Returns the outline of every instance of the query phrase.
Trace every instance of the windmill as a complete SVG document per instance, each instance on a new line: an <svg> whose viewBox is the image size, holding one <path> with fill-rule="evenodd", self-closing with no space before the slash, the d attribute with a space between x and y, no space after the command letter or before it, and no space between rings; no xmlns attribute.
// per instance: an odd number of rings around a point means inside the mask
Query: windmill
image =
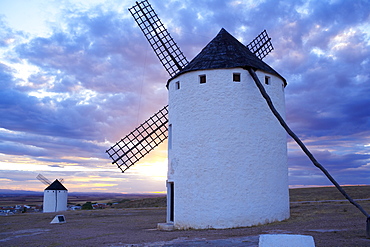
<svg viewBox="0 0 370 247"><path fill-rule="evenodd" d="M49 212L54 212L65 211L67 210L68 190L64 187L63 183L64 179L57 179L53 182L52 182L44 176L42 174L38 174L36 178L40 181L47 186L44 191L43 206L43 211L44 213Z"/></svg>
<svg viewBox="0 0 370 247"><path fill-rule="evenodd" d="M267 107L256 87L252 85L254 80L260 78L265 82L264 86L271 94L279 112L284 115L285 108L284 97L285 79L262 60L274 48L265 30L247 45L243 45L224 29L189 63L158 17L147 0L138 2L129 10L164 67L170 76L166 86L169 92L169 105L165 106L146 121L106 151L115 164L124 172L168 138L167 218L167 224L159 224L159 228L194 229L242 227L282 220L289 218L289 204L286 135Z"/></svg>
<svg viewBox="0 0 370 247"><path fill-rule="evenodd" d="M141 125L106 151L116 165L124 172L166 139L168 138L169 157L167 187L167 224L158 224L159 229L216 228L226 228L261 224L285 219L289 217L289 201L287 175L287 157L285 131L293 138L316 167L320 169L344 196L367 217L367 237L370 238L370 215L344 191L286 124L284 118L285 107L284 98L285 79L262 60L274 48L265 30L245 47L224 29L189 63L160 20L147 0L137 3L129 10L171 78L166 82L169 93L169 106L165 106ZM230 83L226 87L219 81L231 75L236 87L227 94L224 90L230 88ZM194 88L196 78L201 85L217 85L209 88L214 94ZM261 106L261 94L271 111L266 110L266 105ZM208 109L217 118L213 118L206 114ZM258 89L249 87L253 80ZM234 155L242 150L242 155ZM224 101L224 97L232 100ZM235 111L236 115L228 114Z"/></svg>
<svg viewBox="0 0 370 247"><path fill-rule="evenodd" d="M165 106L156 113L106 151L106 152L113 161L112 164L116 164L123 173L165 140L168 138L168 106ZM163 24L153 9L148 0L138 2L129 10L159 59L171 78L179 72L188 64L188 61ZM261 60L269 54L274 49L272 45L271 40L265 29L253 40L247 45L248 49L254 53Z"/></svg>

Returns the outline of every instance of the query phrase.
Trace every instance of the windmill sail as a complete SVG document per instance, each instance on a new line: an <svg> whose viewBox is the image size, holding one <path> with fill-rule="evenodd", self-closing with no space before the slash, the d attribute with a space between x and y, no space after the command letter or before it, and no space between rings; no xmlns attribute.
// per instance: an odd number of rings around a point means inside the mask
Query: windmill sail
<svg viewBox="0 0 370 247"><path fill-rule="evenodd" d="M46 177L41 174L38 174L36 178L40 181L46 185L50 185L51 183L51 181L46 178Z"/></svg>
<svg viewBox="0 0 370 247"><path fill-rule="evenodd" d="M265 29L263 32L262 32L253 40L247 45L247 48L253 53L260 59L262 60L265 57L274 49L271 42L271 38L268 35Z"/></svg>
<svg viewBox="0 0 370 247"><path fill-rule="evenodd" d="M137 23L147 39L162 64L171 77L173 76L189 63L164 26L163 24L147 0L141 2L137 2L132 8L128 8Z"/></svg>
<svg viewBox="0 0 370 247"><path fill-rule="evenodd" d="M106 151L110 157L113 161L112 164L116 164L121 171L123 172L133 165L165 140L168 136L168 129L167 125L168 119L168 106L165 106L159 111L130 133Z"/></svg>

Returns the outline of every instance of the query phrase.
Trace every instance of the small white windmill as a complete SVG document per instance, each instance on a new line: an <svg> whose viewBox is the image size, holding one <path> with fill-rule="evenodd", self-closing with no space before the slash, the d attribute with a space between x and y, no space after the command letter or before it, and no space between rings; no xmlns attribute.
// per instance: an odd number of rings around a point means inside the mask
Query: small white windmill
<svg viewBox="0 0 370 247"><path fill-rule="evenodd" d="M116 165L124 172L168 137L167 217L167 223L178 229L230 228L248 226L283 220L289 217L289 202L286 133L276 120L253 82L259 79L265 82L264 86L270 95L280 114L285 115L284 89L286 85L286 80L262 60L273 48L265 30L248 45L244 46L224 29L189 63L163 25L147 0L138 3L129 10L141 29L163 65L171 77L167 83L170 103L112 147L106 151Z"/></svg>
<svg viewBox="0 0 370 247"><path fill-rule="evenodd" d="M68 190L62 185L63 179L57 179L53 182L52 183L45 177L41 174L39 174L36 178L46 185L49 185L45 188L44 192L43 205L43 211L44 213L49 212L54 212L65 211L67 210Z"/></svg>

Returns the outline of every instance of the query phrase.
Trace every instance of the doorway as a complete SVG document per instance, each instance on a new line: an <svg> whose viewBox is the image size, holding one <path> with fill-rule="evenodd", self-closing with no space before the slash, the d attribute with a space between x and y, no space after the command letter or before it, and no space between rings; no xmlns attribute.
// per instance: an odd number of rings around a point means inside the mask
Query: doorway
<svg viewBox="0 0 370 247"><path fill-rule="evenodd" d="M167 221L170 222L174 222L174 182L168 182L167 187Z"/></svg>

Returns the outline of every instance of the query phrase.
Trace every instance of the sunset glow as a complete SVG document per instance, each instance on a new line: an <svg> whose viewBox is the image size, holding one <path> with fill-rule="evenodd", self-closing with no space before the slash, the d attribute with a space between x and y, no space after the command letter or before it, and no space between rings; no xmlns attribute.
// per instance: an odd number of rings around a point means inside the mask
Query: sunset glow
<svg viewBox="0 0 370 247"><path fill-rule="evenodd" d="M112 163L105 151L168 103L166 84L169 77L128 11L135 1L79 0L54 1L42 0L0 1L0 189L44 191L45 185L35 178L40 173L50 180L62 178L69 191L76 192L164 193L167 173L167 142L162 144L132 167L123 173ZM285 89L287 122L318 159L341 184L370 184L370 18L368 1L299 1L289 0L276 2L271 0L261 1L172 1L150 0L152 5L189 61L223 28L246 45L265 29L271 37L274 49L264 60L286 79L288 84ZM291 187L331 185L322 173L312 165L295 143L288 137L289 178Z"/></svg>

